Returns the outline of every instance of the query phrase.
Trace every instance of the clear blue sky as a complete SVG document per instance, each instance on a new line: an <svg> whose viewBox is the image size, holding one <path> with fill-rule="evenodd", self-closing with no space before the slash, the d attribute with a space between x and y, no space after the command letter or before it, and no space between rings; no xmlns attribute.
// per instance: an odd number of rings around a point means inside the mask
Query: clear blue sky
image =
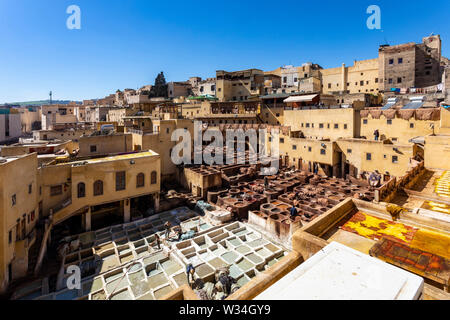
<svg viewBox="0 0 450 320"><path fill-rule="evenodd" d="M213 77L218 69L233 71L248 68L259 68L267 71L286 64L299 65L310 60L324 67L336 67L343 63L352 64L354 59L367 59L377 57L378 46L386 41L391 44L410 42L420 42L422 37L433 33L441 35L443 42L443 55L450 57L450 28L449 22L450 0L420 1L379 1L375 0L333 1L304 1L300 0L268 1L216 1L88 0L0 0L0 103L7 102L47 99L49 90L53 90L54 99L71 99L100 98L119 89L134 88L153 83L158 72L164 71L167 81L182 81L191 76ZM368 30L366 8L372 4L380 5L382 15L382 30ZM81 30L66 29L67 7L74 4L81 8Z"/></svg>

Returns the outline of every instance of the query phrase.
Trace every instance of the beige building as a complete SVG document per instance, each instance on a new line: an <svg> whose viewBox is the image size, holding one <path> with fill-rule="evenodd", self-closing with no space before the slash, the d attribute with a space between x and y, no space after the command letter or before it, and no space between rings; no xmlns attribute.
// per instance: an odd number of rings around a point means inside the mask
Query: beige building
<svg viewBox="0 0 450 320"><path fill-rule="evenodd" d="M104 133L97 131L88 136L86 135L80 137L79 142L79 150L78 157L89 157L103 155L132 152L133 150L133 144L132 135L128 133L122 134L124 133Z"/></svg>
<svg viewBox="0 0 450 320"><path fill-rule="evenodd" d="M186 97L190 95L192 91L191 83L188 81L184 82L171 82L167 83L167 87L168 97L172 99L173 98L182 97Z"/></svg>
<svg viewBox="0 0 450 320"><path fill-rule="evenodd" d="M0 144L19 138L22 134L21 116L17 109L7 108L0 108Z"/></svg>
<svg viewBox="0 0 450 320"><path fill-rule="evenodd" d="M1 232L0 243L0 292L2 293L6 290L9 283L26 275L28 268L28 250L34 243L36 239L35 226L40 216L39 193L37 153L14 157L0 157L0 228Z"/></svg>
<svg viewBox="0 0 450 320"><path fill-rule="evenodd" d="M378 94L379 90L379 74L378 59L372 59L370 60L354 61L354 66L347 66L343 63L341 67L325 69L320 70L322 85L322 93L334 93L338 92L347 93L367 93Z"/></svg>
<svg viewBox="0 0 450 320"><path fill-rule="evenodd" d="M216 94L216 78L210 78L203 80L200 78L191 78L191 84L192 90L194 95L199 96L215 96Z"/></svg>
<svg viewBox="0 0 450 320"><path fill-rule="evenodd" d="M440 66L441 58L441 40L439 35L424 37L421 44L410 43L392 46L383 46L379 47L380 91L388 91L392 88L422 88L439 84L442 78Z"/></svg>
<svg viewBox="0 0 450 320"><path fill-rule="evenodd" d="M216 71L216 95L220 102L233 101L245 101L255 96L260 96L264 91L264 71L257 69L250 69L248 70L228 72L222 70Z"/></svg>
<svg viewBox="0 0 450 320"><path fill-rule="evenodd" d="M440 132L440 120L441 110L438 108L423 108L415 110L402 109L398 110L361 110L361 136L374 141L374 131L378 129L381 141L388 139L395 143L407 144L412 138L421 137Z"/></svg>
<svg viewBox="0 0 450 320"><path fill-rule="evenodd" d="M265 72L266 75L271 74L279 76L281 80L281 88L299 88L300 83L310 78L320 79L320 71L322 68L321 66L309 62L302 65L303 66L296 67L289 65L278 68L272 71Z"/></svg>

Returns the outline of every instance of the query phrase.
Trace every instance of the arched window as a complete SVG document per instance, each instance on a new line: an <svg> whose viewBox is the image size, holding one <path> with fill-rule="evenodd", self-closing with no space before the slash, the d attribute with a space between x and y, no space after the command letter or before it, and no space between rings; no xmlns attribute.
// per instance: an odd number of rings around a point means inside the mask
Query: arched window
<svg viewBox="0 0 450 320"><path fill-rule="evenodd" d="M151 184L156 184L157 182L157 173L158 172L154 171L152 172L151 173Z"/></svg>
<svg viewBox="0 0 450 320"><path fill-rule="evenodd" d="M82 198L85 197L86 193L86 191L85 184L81 182L80 182L77 187L77 192L78 198Z"/></svg>
<svg viewBox="0 0 450 320"><path fill-rule="evenodd" d="M136 186L137 188L144 187L145 185L145 177L144 173L139 173L137 176L136 182Z"/></svg>
<svg viewBox="0 0 450 320"><path fill-rule="evenodd" d="M98 196L103 195L103 182L100 180L98 180L94 182L93 188L94 192L94 196Z"/></svg>

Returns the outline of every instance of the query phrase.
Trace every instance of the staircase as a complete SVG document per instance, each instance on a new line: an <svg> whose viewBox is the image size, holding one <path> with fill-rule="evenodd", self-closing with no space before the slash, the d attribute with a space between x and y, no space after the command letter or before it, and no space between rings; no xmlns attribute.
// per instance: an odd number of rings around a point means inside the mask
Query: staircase
<svg viewBox="0 0 450 320"><path fill-rule="evenodd" d="M34 275L37 275L40 271L46 251L47 251L48 241L53 227L58 224L79 213L88 210L90 206L85 206L74 204L72 203L71 199L66 199L68 200L63 201L60 205L53 210L53 214L51 214L49 219L45 222L44 229L42 233L42 237L39 252L35 260ZM35 242L38 243L38 241Z"/></svg>

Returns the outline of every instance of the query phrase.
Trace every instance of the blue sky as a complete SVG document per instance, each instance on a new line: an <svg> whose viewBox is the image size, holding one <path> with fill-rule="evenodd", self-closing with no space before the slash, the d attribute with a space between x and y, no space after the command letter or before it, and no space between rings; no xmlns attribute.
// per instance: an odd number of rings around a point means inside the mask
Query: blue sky
<svg viewBox="0 0 450 320"><path fill-rule="evenodd" d="M119 89L134 88L153 83L158 72L164 71L167 81L184 81L191 76L214 77L216 70L222 69L230 71L251 68L271 70L286 64L300 65L308 61L320 64L323 68L340 66L343 62L351 66L353 60L376 58L379 44L387 42L392 45L407 42L419 42L431 33L440 34L443 41L443 55L450 58L450 29L449 24L450 0L422 1L379 1L375 0L333 1L264 1L222 1L82 0L0 0L0 103L7 102L48 99L48 92L52 89L54 99L75 99L100 98ZM81 30L66 29L67 6L75 4L81 8ZM374 3L381 7L381 30L368 30L366 8Z"/></svg>

